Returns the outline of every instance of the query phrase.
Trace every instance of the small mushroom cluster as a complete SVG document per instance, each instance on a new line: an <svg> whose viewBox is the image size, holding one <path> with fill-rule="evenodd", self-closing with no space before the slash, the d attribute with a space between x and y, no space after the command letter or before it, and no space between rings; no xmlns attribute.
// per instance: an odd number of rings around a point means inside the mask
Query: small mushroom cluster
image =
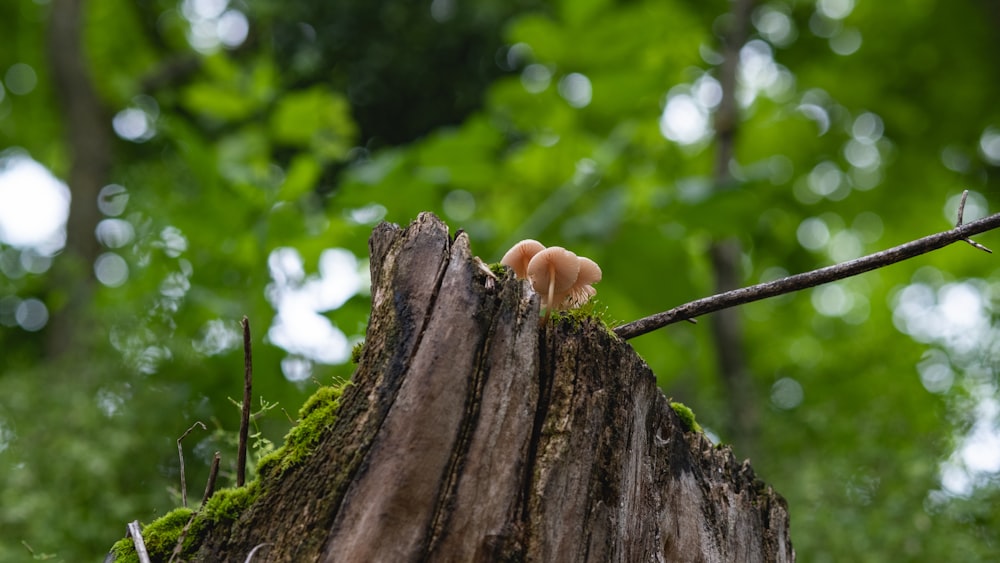
<svg viewBox="0 0 1000 563"><path fill-rule="evenodd" d="M560 310L581 306L596 294L596 289L591 286L602 279L601 269L594 261L557 246L547 248L536 240L528 239L518 243L507 252L500 262L513 269L517 278L530 280L532 287L542 298L542 305L546 310L546 319L552 310Z"/></svg>

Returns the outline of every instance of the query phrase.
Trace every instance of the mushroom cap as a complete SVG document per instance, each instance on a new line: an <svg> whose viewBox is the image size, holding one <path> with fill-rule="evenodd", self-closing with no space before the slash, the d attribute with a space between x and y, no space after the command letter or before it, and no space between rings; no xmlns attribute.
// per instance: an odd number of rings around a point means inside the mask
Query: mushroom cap
<svg viewBox="0 0 1000 563"><path fill-rule="evenodd" d="M598 264L590 259L582 256L578 258L580 267L578 277L575 285L589 285L601 281L602 277L602 271Z"/></svg>
<svg viewBox="0 0 1000 563"><path fill-rule="evenodd" d="M571 306L579 306L585 303L596 294L596 290L591 284L599 282L602 278L602 272L599 266L594 261L584 257L578 257L580 267L577 279L573 286L568 291L568 299Z"/></svg>
<svg viewBox="0 0 1000 563"><path fill-rule="evenodd" d="M501 264L505 265L513 269L517 278L523 279L528 277L528 265L531 259L537 254L545 249L544 245L537 241L532 239L525 239L516 244L505 254L501 260Z"/></svg>
<svg viewBox="0 0 1000 563"><path fill-rule="evenodd" d="M556 247L550 247L535 254L528 264L527 273L533 288L536 292L543 296L543 301L546 307L550 307L563 301L567 293L577 280L580 269L580 262L574 253L556 245ZM547 303L551 294L551 303Z"/></svg>

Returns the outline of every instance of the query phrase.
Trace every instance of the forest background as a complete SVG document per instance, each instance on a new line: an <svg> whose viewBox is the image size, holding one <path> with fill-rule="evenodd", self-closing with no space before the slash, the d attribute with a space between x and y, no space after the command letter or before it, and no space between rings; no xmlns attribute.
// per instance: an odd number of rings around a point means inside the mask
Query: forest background
<svg viewBox="0 0 1000 563"><path fill-rule="evenodd" d="M952 227L961 190L968 189L967 222L995 210L1000 172L1000 4L994 1L744 0L505 0L406 2L398 0L12 0L0 4L0 561L98 559L135 518L146 523L180 503L177 439L198 420L206 423L183 441L190 497L199 498L214 451L222 454L221 486L234 482L243 354L239 320L246 313L255 333L255 457L280 442L305 397L319 384L351 377L350 349L363 338L369 308L366 239L378 220L406 223L426 209L469 233L474 252L491 263L522 237L567 247L603 266L597 308L625 322L737 285L746 285L839 262ZM665 393L691 406L713 440L728 443L789 501L794 546L801 561L988 561L1000 551L1000 406L996 301L1000 293L1000 261L965 245L957 245L843 282L744 306L724 322L682 323L630 341L655 372ZM1000 250L1000 236L988 232L977 240ZM52 224L32 237L15 228Z"/></svg>

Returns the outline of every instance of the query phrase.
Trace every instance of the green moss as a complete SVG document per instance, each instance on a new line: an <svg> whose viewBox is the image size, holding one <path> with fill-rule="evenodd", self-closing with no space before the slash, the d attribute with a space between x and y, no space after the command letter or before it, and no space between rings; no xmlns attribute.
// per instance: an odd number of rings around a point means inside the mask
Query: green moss
<svg viewBox="0 0 1000 563"><path fill-rule="evenodd" d="M258 497L262 490L261 479L256 479L244 487L220 489L195 513L190 508L178 508L151 523L143 529L143 538L153 561L168 561L184 526L191 520L184 542L185 552L194 546L208 523L218 523L224 520L236 520ZM262 458L258 463L258 474L262 476L277 471L277 476L300 463L309 456L318 443L324 429L330 427L335 421L341 395L350 382L344 382L321 387L303 404L299 412L299 423L289 431L281 448ZM123 538L111 547L116 562L125 563L139 562L132 538Z"/></svg>
<svg viewBox="0 0 1000 563"><path fill-rule="evenodd" d="M126 537L117 541L117 542L112 545L110 552L112 554L113 560L117 563L129 563L138 561L138 557L134 549L134 545L131 539Z"/></svg>
<svg viewBox="0 0 1000 563"><path fill-rule="evenodd" d="M236 520L242 513L258 496L260 489L259 480L255 480L244 487L220 489L202 506L198 517L216 523L225 519L230 520Z"/></svg>
<svg viewBox="0 0 1000 563"><path fill-rule="evenodd" d="M186 525L191 522L184 539L182 555L188 553L198 542L207 522L219 523L223 520L236 520L258 497L260 489L259 481L255 481L244 487L223 489L218 490L196 513L189 508L177 508L144 527L142 531L142 537L152 561L165 561L169 560ZM111 550L117 563L139 563L132 538L125 538L115 543Z"/></svg>
<svg viewBox="0 0 1000 563"><path fill-rule="evenodd" d="M364 347L364 340L358 342L352 347L351 356L351 362L356 365L360 363L360 362Z"/></svg>
<svg viewBox="0 0 1000 563"><path fill-rule="evenodd" d="M671 407L680 419L684 427L685 431L703 432L702 427L696 422L695 415L691 409L685 405L679 402L670 402Z"/></svg>
<svg viewBox="0 0 1000 563"><path fill-rule="evenodd" d="M190 508L178 508L165 515L152 523L143 531L143 536L147 549L151 555L151 558L156 559L152 554L158 554L167 560L177 544L180 534L191 519L193 512ZM192 546L195 535L190 526L185 537L185 548Z"/></svg>
<svg viewBox="0 0 1000 563"><path fill-rule="evenodd" d="M181 532L191 519L193 513L191 509L182 507L171 511L143 528L142 537L148 552L152 560L165 561L169 559L176 545ZM132 538L124 538L113 545L111 551L116 562L123 563L139 562ZM193 522L185 538L185 549L192 545L195 536L192 532Z"/></svg>
<svg viewBox="0 0 1000 563"><path fill-rule="evenodd" d="M307 399L299 411L299 420L303 421L308 418L318 409L327 408L331 406L337 406L345 386L331 386L322 386L311 396Z"/></svg>
<svg viewBox="0 0 1000 563"><path fill-rule="evenodd" d="M321 387L303 405L299 413L299 423L289 431L285 438L285 443L277 450L262 458L258 464L258 472L261 476L275 473L275 478L289 469L298 465L310 455L318 443L323 431L331 426L336 419L336 414L339 407L339 399L348 383L340 383L334 385Z"/></svg>
<svg viewBox="0 0 1000 563"><path fill-rule="evenodd" d="M551 315L554 321L564 321L572 323L574 327L580 327L586 320L591 319L596 321L610 334L615 337L613 328L623 323L613 319L609 316L607 306L603 306L596 299L592 299L579 307L555 312Z"/></svg>
<svg viewBox="0 0 1000 563"><path fill-rule="evenodd" d="M500 279L504 279L511 272L510 268L506 266L501 263L497 262L488 265L489 270Z"/></svg>

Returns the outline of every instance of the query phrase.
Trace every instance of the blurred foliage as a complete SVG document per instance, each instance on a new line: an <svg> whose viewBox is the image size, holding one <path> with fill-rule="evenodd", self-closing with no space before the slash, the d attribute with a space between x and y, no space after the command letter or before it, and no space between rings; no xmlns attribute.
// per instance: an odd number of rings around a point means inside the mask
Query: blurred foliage
<svg viewBox="0 0 1000 563"><path fill-rule="evenodd" d="M368 232L381 219L405 223L429 209L470 234L474 251L490 263L521 237L566 246L601 263L600 305L614 319L631 320L712 293L711 241L735 236L742 244L746 284L855 257L950 227L960 190L972 189L967 220L986 214L997 187L1000 162L1000 76L992 57L1000 45L1000 11L988 2L811 0L759 1L749 44L741 51L741 113L732 186L713 185L711 120L718 95L720 36L729 24L729 2L678 0L347 2L164 0L86 2L85 48L91 76L112 116L142 117L141 134L118 133L113 181L124 188L104 211L111 222L104 246L129 264L128 282L96 292L88 327L66 357L46 358L41 333L21 329L12 306L34 296L56 316L67 295L29 249L0 245L0 560L24 560L32 550L68 561L100 558L133 518L146 522L180 504L176 439L197 419L210 426L184 440L190 497L197 498L214 451L223 452L222 487L233 482L238 411L228 399L241 394L242 358L237 321L246 313L254 329L255 393L292 414L315 387L350 376L350 345L362 337L369 308L365 285ZM960 244L856 279L744 307L745 335L762 417L756 446L732 445L789 501L794 547L802 561L988 561L997 553L998 438L997 341L992 311L1000 270L988 255ZM49 1L15 0L0 5L0 152L22 151L65 178L70 160L45 49ZM669 395L690 405L707 431L718 435L727 418L709 329L684 323L632 341ZM278 408L258 420L263 436L278 442L291 424ZM21 94L13 65L30 65L38 84ZM247 22L246 37L227 38ZM995 233L980 242L1000 247Z"/></svg>

